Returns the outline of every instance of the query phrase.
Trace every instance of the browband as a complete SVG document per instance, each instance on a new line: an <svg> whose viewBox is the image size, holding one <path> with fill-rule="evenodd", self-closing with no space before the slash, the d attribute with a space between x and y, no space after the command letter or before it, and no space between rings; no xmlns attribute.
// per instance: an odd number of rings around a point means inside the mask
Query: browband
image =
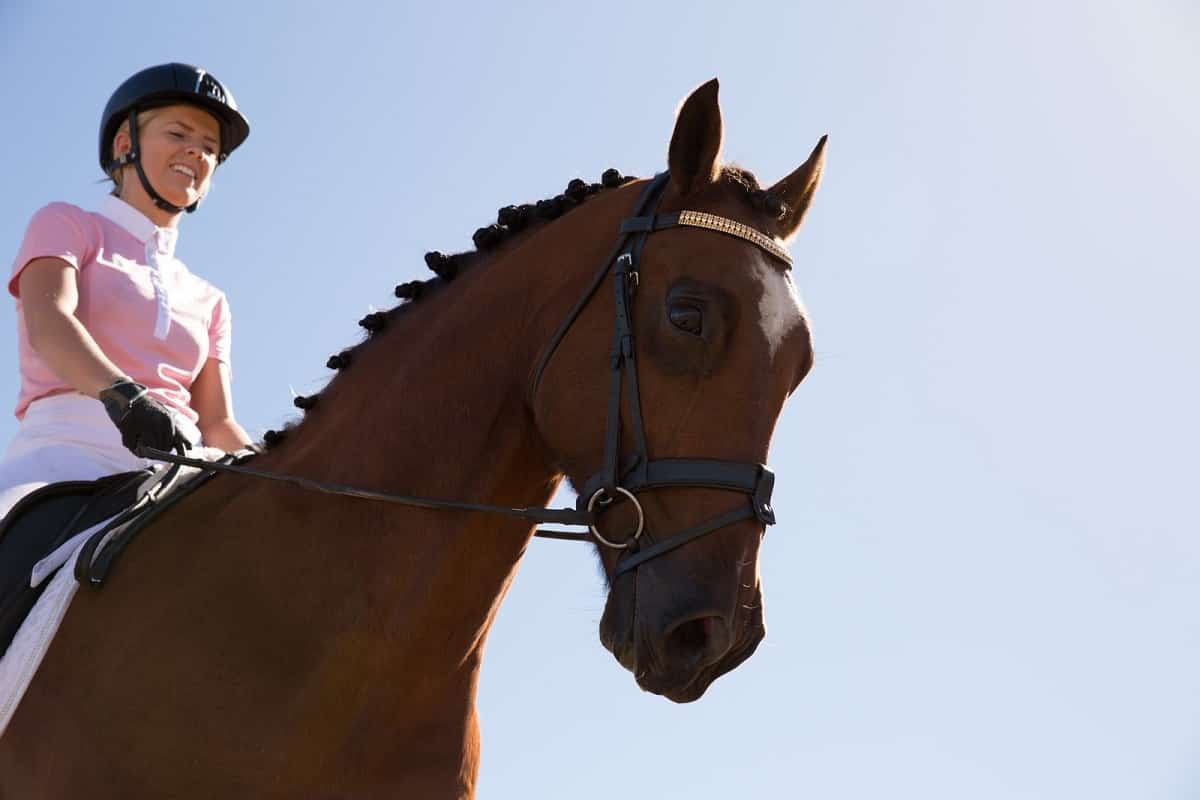
<svg viewBox="0 0 1200 800"><path fill-rule="evenodd" d="M620 229L621 234L652 232L678 226L696 227L711 230L748 241L784 263L790 268L792 259L785 249L775 240L750 226L727 218L705 212L684 210L676 212L628 218L622 222Z"/></svg>

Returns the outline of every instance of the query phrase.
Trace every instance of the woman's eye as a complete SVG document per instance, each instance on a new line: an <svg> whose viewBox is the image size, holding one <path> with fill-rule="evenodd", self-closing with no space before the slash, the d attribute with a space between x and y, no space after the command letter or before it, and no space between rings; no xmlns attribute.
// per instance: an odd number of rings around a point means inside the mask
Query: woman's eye
<svg viewBox="0 0 1200 800"><path fill-rule="evenodd" d="M183 133L178 131L168 131L169 135L175 138L179 139L183 139Z"/></svg>
<svg viewBox="0 0 1200 800"><path fill-rule="evenodd" d="M672 325L681 330L693 335L700 336L703 332L703 314L700 308L694 305L686 303L672 303L668 309L668 317Z"/></svg>

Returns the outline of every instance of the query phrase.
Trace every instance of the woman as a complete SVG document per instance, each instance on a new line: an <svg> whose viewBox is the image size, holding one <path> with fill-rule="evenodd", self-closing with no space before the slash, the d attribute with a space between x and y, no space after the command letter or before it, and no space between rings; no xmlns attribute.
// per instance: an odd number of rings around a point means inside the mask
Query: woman
<svg viewBox="0 0 1200 800"><path fill-rule="evenodd" d="M134 454L142 445L162 450L202 445L233 451L250 446L251 440L233 417L230 383L230 313L224 294L192 273L173 255L182 213L194 211L209 188L213 170L249 136L249 125L226 88L205 70L173 62L143 70L121 84L105 106L100 128L100 164L115 186L94 212L64 203L51 203L34 214L14 262L8 290L17 300L20 389L15 413L21 424L0 465L0 515L31 490L53 481L94 479L105 474L142 468L147 462Z"/></svg>

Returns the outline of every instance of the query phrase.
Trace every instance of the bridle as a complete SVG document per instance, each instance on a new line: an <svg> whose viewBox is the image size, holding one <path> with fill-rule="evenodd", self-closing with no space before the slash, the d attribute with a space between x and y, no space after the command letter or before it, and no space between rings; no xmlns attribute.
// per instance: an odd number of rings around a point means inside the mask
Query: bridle
<svg viewBox="0 0 1200 800"><path fill-rule="evenodd" d="M537 522L588 526L589 533L539 529L534 534L541 537L595 542L623 552L610 580L650 560L700 537L743 520L755 518L765 526L776 523L771 500L775 474L763 464L700 458L649 459L640 404L632 310L637 287L642 250L650 234L675 227L703 228L746 240L790 267L792 259L772 238L743 223L703 212L687 211L655 214L670 177L665 171L652 179L640 193L633 216L621 222L618 240L593 278L542 351L533 374L530 397L535 399L543 374L565 336L606 278L612 274L616 301L614 332L609 358L610 377L603 466L580 487L576 509L516 508L377 492L256 470L240 465L221 464L148 449L139 453L149 458L192 466L211 472L227 472L288 483L309 490L426 508L498 514ZM741 492L749 501L643 548L645 515L637 493L664 487L707 488ZM598 516L620 496L633 504L638 519L634 531L623 541L612 541L597 530ZM629 407L634 451L621 456L623 385Z"/></svg>
<svg viewBox="0 0 1200 800"><path fill-rule="evenodd" d="M725 233L748 241L790 266L790 256L772 239L747 225L715 215L692 211L655 214L669 179L669 173L660 173L644 187L635 207L634 216L621 222L619 238L598 272L563 320L542 353L533 376L531 397L535 397L545 370L565 335L608 275L612 274L615 294L615 325L609 359L610 373L603 466L579 489L577 511L609 507L619 495L632 503L638 520L632 534L622 542L612 541L600 533L595 523L589 523L591 535L602 545L627 552L617 563L612 579L649 560L711 532L753 516L766 526L776 522L771 502L774 474L763 464L707 459L650 459L648 451L641 410L632 309L638 285L642 250L650 234L675 227L698 227ZM642 491L667 487L710 488L742 492L750 501L646 547L640 546L646 517L637 496ZM622 385L625 389L634 450L622 458Z"/></svg>

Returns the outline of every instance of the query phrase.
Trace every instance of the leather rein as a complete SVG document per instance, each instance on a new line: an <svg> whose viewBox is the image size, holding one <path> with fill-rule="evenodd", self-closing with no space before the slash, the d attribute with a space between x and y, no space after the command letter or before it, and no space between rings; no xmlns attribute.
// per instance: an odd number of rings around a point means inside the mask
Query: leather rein
<svg viewBox="0 0 1200 800"><path fill-rule="evenodd" d="M649 234L674 227L696 227L715 231L746 240L790 267L791 259L775 240L745 224L704 212L655 213L670 177L665 171L647 183L640 195L633 216L622 221L618 239L603 264L542 351L533 376L530 398L534 400L545 370L562 340L606 278L612 274L616 303L614 333L609 357L610 377L603 467L580 488L576 508L510 507L379 492L252 469L241 464L222 464L143 447L139 454L150 459L191 466L207 472L222 472L285 483L307 490L421 508L497 514L540 523L588 526L588 533L537 528L534 535L546 538L592 542L623 552L611 580L641 564L704 535L743 520L755 518L765 526L776 523L771 498L775 476L764 464L708 459L650 459L644 433L637 374L632 309L637 287L641 252ZM641 544L646 521L637 493L662 487L700 487L740 492L748 497L748 502L647 546ZM633 503L637 518L636 529L623 541L608 540L596 527L600 516L619 497ZM634 451L621 455L622 387L629 407Z"/></svg>

